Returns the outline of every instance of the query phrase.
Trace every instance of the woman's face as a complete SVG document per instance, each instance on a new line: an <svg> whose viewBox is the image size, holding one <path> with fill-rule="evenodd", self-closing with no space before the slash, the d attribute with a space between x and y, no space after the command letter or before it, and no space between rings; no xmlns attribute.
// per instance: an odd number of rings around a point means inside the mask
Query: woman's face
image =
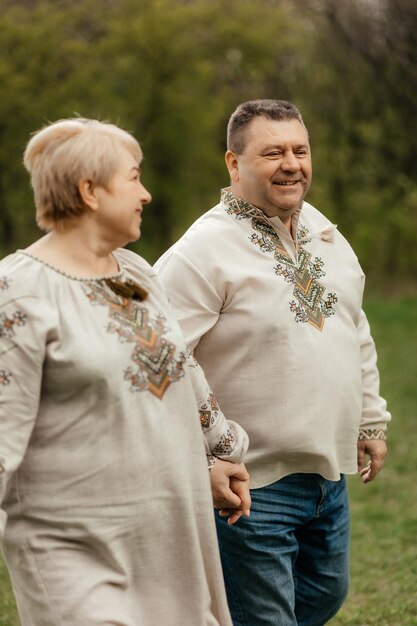
<svg viewBox="0 0 417 626"><path fill-rule="evenodd" d="M107 188L97 187L95 191L98 205L97 217L104 231L104 236L111 241L115 241L113 246L118 247L137 240L141 234L141 228L143 206L151 202L152 197L140 181L142 154L138 163L133 156L127 149L123 148L121 154L118 168Z"/></svg>

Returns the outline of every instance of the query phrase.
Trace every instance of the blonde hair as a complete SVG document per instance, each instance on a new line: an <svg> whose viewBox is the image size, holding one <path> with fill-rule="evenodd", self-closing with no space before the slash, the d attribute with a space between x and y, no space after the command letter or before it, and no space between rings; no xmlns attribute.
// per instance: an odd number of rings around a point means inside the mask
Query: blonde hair
<svg viewBox="0 0 417 626"><path fill-rule="evenodd" d="M93 184L107 188L116 171L122 149L127 149L139 163L141 154L140 146L134 137L114 124L90 119L71 118L57 121L48 125L35 133L27 144L23 159L24 165L31 176L31 183L33 188L36 208L36 220L41 229L48 231L59 225L65 225L74 218L83 214L87 210L77 186L82 179L89 179Z"/></svg>

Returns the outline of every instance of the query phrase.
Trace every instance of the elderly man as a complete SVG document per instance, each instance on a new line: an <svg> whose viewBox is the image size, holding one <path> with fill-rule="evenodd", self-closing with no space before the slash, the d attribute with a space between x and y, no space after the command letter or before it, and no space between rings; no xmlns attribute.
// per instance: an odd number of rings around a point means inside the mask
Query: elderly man
<svg viewBox="0 0 417 626"><path fill-rule="evenodd" d="M349 574L349 514L345 475L359 472L364 484L374 479L382 467L386 451L386 426L390 416L380 395L376 352L362 304L364 275L352 248L327 218L304 200L313 176L308 134L299 110L286 101L256 100L241 104L229 119L226 161L232 185L222 191L220 203L201 217L155 265L167 289L188 344L202 366L227 417L240 423L250 436L250 448L245 462L251 476L252 513L231 527L222 515L217 514L217 527L229 604L235 626L321 626L338 611L347 594Z"/></svg>

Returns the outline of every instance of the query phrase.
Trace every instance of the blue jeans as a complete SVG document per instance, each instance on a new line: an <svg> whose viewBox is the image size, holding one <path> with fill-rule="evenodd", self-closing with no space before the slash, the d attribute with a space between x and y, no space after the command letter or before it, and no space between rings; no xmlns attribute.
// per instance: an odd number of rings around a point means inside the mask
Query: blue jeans
<svg viewBox="0 0 417 626"><path fill-rule="evenodd" d="M316 474L292 474L268 486L251 491L252 501L250 518L243 517L234 525L228 527L226 519L216 515L216 521L227 595L234 626L322 626L337 612L347 595L349 582L349 510L346 480L344 476L338 481L329 481Z"/></svg>

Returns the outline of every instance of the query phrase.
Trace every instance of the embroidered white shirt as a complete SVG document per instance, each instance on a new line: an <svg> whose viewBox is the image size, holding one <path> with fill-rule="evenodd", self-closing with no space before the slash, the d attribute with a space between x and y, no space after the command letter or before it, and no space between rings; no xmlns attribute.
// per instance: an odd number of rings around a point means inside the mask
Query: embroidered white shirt
<svg viewBox="0 0 417 626"><path fill-rule="evenodd" d="M379 396L379 378L374 344L362 305L364 274L351 247L333 224L310 204L304 203L301 212L293 217L294 240L279 220L270 220L258 209L239 199L226 189L222 193L222 201L196 221L179 241L162 256L155 267L166 288L189 347L195 354L226 417L240 423L249 435L250 445L245 461L250 472L252 487L261 487L293 472L316 472L331 480L337 480L341 474L357 472L356 444L360 429L383 430L390 419L385 400Z"/></svg>

